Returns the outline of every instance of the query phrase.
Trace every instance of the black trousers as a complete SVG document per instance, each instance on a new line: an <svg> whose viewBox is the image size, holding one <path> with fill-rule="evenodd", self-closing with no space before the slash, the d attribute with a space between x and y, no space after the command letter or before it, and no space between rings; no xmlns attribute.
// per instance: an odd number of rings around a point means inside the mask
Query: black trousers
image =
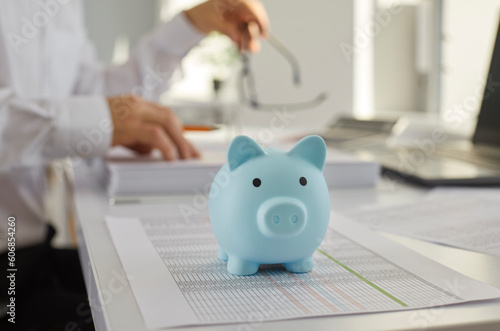
<svg viewBox="0 0 500 331"><path fill-rule="evenodd" d="M72 249L55 249L50 244L55 232L50 226L47 238L43 244L23 249L16 250L15 304L15 325L7 320L12 316L5 315L5 308L9 299L7 291L10 282L7 276L7 254L1 254L0 259L0 264L2 271L2 276L0 280L0 295L2 315L0 319L0 330L31 330L36 331L55 330L59 331L94 330L94 327L87 297L83 276L77 251Z"/></svg>

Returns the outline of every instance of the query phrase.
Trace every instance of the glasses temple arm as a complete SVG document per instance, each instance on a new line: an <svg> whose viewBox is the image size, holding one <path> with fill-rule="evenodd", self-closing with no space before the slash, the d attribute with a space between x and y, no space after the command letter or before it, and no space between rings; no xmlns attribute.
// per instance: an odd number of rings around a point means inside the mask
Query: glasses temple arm
<svg viewBox="0 0 500 331"><path fill-rule="evenodd" d="M287 59L290 64L292 68L294 84L299 86L301 83L301 78L299 62L288 48L272 34L268 31L268 41L281 55Z"/></svg>

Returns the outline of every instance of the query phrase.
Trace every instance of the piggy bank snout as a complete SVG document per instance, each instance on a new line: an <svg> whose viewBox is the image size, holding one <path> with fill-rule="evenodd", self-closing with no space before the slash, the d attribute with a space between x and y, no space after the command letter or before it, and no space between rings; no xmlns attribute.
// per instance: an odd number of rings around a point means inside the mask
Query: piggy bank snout
<svg viewBox="0 0 500 331"><path fill-rule="evenodd" d="M307 221L307 211L303 203L297 199L284 197L276 197L266 201L258 208L257 219L258 227L261 233L265 236L273 238L279 238L292 237L301 233L305 228Z"/></svg>

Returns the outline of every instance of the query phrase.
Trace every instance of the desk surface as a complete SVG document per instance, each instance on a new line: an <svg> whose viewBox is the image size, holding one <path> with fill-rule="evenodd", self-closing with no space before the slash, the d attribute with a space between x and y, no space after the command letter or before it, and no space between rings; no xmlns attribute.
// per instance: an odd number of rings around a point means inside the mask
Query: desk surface
<svg viewBox="0 0 500 331"><path fill-rule="evenodd" d="M78 246L96 330L147 330L136 302L104 222L104 215L117 213L116 209L109 205L104 189L87 166L82 164L74 169L73 184L73 207L78 226ZM183 328L181 330L267 330L284 329L289 331L309 329L314 330L392 330L442 329L465 330L500 330L500 299L491 301L471 303L428 309L315 318L261 323L252 321L247 325L225 325ZM387 237L454 270L483 282L500 288L500 258L450 247L433 244L396 235L383 233ZM339 189L331 191L332 207L341 210L374 203L385 205L410 201L425 194L424 189L393 182L382 178L376 188ZM143 203L160 203L166 199L176 199L171 197L152 200Z"/></svg>

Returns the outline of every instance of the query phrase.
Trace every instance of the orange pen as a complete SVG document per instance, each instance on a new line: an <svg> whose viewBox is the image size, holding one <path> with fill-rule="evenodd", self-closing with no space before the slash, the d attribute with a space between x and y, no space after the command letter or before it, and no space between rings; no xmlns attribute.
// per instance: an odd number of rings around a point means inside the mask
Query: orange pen
<svg viewBox="0 0 500 331"><path fill-rule="evenodd" d="M183 128L184 131L211 131L216 130L219 128L211 125L184 125Z"/></svg>

